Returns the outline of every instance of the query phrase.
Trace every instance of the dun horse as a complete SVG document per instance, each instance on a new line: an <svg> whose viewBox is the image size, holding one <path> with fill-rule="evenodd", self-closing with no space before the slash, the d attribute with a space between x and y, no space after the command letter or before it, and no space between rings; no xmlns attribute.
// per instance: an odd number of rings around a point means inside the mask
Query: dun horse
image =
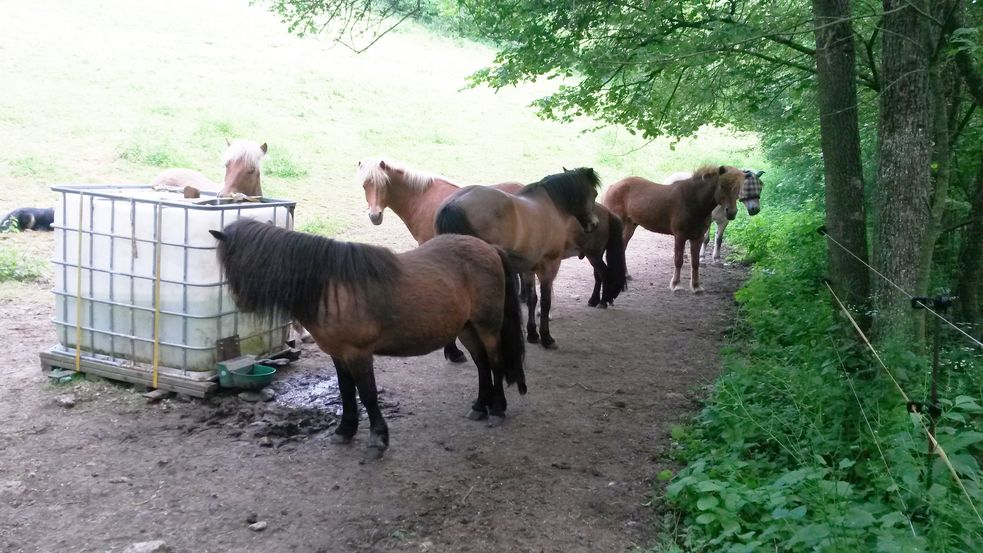
<svg viewBox="0 0 983 553"><path fill-rule="evenodd" d="M349 444L357 430L359 419L356 391L370 418L369 457L380 458L388 445L388 427L379 408L373 366L373 355L423 356L458 336L471 354L479 373L478 396L468 417L477 420L490 417L492 425L503 421L507 404L502 381L517 383L520 395L526 392L523 362L524 352L516 277L506 252L468 236L442 236L412 251L396 255L386 248L339 241L284 229L250 219L241 219L212 234L219 240L218 255L237 306L245 312L288 313L310 331L319 347L333 358L343 403L342 419L332 441Z"/></svg>
<svg viewBox="0 0 983 553"><path fill-rule="evenodd" d="M260 173L261 162L268 149L266 143L260 144L245 140L237 140L233 142L227 142L228 147L223 157L223 163L226 172L223 185L216 183L201 173L190 169L176 168L168 169L158 174L151 182L151 186L181 191L189 187L199 191L216 193L220 197L227 197L237 193L249 197L262 197ZM194 197L194 191L186 191L186 195L190 193Z"/></svg>
<svg viewBox="0 0 983 553"><path fill-rule="evenodd" d="M711 214L718 205L724 207L727 218L731 220L737 215L736 205L739 189L744 180L744 172L732 166L700 167L691 178L668 185L660 185L639 177L629 177L613 184L608 190L603 201L604 205L621 218L624 224L624 241L626 248L637 227L641 226L649 231L674 235L674 269L669 288L675 291L678 287L686 242L690 241L691 255L691 288L696 294L702 291L699 281L699 254L703 239L709 227Z"/></svg>
<svg viewBox="0 0 983 553"><path fill-rule="evenodd" d="M476 186L464 188L449 197L438 210L435 226L438 234L456 233L475 236L506 249L518 270L522 271L528 306L527 340L532 343L540 342L535 320L536 294L532 282L533 273L539 278L542 298L540 321L541 343L546 348L556 348L549 329L549 313L552 297L552 285L562 260L568 252L568 223L571 217L575 218L584 231L589 234L598 226L598 218L593 209L599 183L598 175L590 168L580 168L549 176L525 187L515 196L492 188Z"/></svg>
<svg viewBox="0 0 983 553"><path fill-rule="evenodd" d="M760 195L763 188L763 184L760 178L764 171L745 170L745 179L741 187L738 200L744 204L750 217L756 215L760 210ZM712 261L720 262L720 254L724 233L729 221L722 206L717 206L712 213L711 218L716 227L714 245L712 252ZM690 178L693 174L685 172L671 174L664 180L665 184L670 184L674 182ZM700 258L706 257L709 246L710 237L709 230L704 238Z"/></svg>

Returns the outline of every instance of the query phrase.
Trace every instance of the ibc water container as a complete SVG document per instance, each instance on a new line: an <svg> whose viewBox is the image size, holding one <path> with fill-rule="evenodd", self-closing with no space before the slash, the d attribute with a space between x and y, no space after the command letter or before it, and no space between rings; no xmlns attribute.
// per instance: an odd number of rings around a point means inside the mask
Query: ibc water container
<svg viewBox="0 0 983 553"><path fill-rule="evenodd" d="M216 341L235 335L240 339L242 353L259 355L281 349L287 338L288 320L247 315L237 311L216 257L217 240L207 231L221 228L239 218L248 217L292 229L294 202L266 199L259 202L231 203L213 198L185 199L171 192L151 190L148 186L129 186L59 186L52 189L61 195L55 209L54 288L56 306L54 319L60 345L74 350L81 314L81 351L149 365L153 360L156 315L159 347L158 365L189 371L214 370L217 360ZM159 306L154 302L156 286L160 291Z"/></svg>

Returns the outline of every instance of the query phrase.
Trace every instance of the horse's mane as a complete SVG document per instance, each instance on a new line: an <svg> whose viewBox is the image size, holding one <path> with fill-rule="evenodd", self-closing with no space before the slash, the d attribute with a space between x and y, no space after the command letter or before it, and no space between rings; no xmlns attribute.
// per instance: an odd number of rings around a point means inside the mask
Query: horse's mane
<svg viewBox="0 0 983 553"><path fill-rule="evenodd" d="M715 177L719 175L719 171L720 165L711 165L707 164L699 167L692 174L692 179L697 180L704 180L711 177Z"/></svg>
<svg viewBox="0 0 983 553"><path fill-rule="evenodd" d="M426 189L436 177L450 182L450 180L437 174L413 168L401 161L384 158L367 158L360 161L356 177L357 184L368 182L379 189L388 185L390 181L390 174L382 168L383 164L402 173L407 184L418 190Z"/></svg>
<svg viewBox="0 0 983 553"><path fill-rule="evenodd" d="M581 209L583 205L587 204L592 190L596 191L600 186L600 178L592 168L581 167L556 174L550 175L535 183L529 184L519 191L517 195L522 196L531 194L541 190L545 190L554 203L568 213L574 213Z"/></svg>
<svg viewBox="0 0 983 553"><path fill-rule="evenodd" d="M230 162L242 159L254 166L259 168L265 153L259 144L248 140L237 140L230 143L222 159L222 165L228 165Z"/></svg>
<svg viewBox="0 0 983 553"><path fill-rule="evenodd" d="M227 225L219 241L218 256L227 276L231 291L240 310L268 315L288 314L303 324L317 323L322 312L328 315L330 303L324 295L329 284L341 284L353 290L356 302L368 300L371 310L382 309L392 295L388 292L400 271L397 258L390 250L376 246L338 241L323 237L284 229L274 225L244 218Z"/></svg>

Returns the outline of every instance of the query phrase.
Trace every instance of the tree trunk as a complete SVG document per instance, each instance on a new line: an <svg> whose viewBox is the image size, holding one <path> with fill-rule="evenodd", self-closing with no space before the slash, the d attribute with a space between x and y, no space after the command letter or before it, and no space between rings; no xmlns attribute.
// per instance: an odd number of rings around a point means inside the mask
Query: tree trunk
<svg viewBox="0 0 983 553"><path fill-rule="evenodd" d="M975 193L971 200L971 221L965 233L959 256L959 267L955 289L957 299L955 304L960 321L971 324L970 333L983 340L983 330L980 326L983 321L983 298L980 293L983 288L983 230L983 155L980 164L975 182Z"/></svg>
<svg viewBox="0 0 983 553"><path fill-rule="evenodd" d="M930 170L932 158L932 107L929 80L929 62L933 52L929 44L929 19L924 16L930 12L927 0L883 0L882 91L880 101L879 156L874 211L874 236L873 267L894 283L881 278L873 278L872 287L875 313L873 328L874 337L880 343L917 344L912 310L907 295L896 289L894 285L911 294L924 286L919 280L919 265L930 218Z"/></svg>
<svg viewBox="0 0 983 553"><path fill-rule="evenodd" d="M865 262L868 258L866 234L866 219L858 118L856 80L856 62L849 0L813 0L813 10L816 26L816 53L819 111L825 182L825 215L826 229L830 236ZM827 273L833 289L856 313L865 314L869 293L869 275L866 267L837 245L827 239ZM861 317L866 328L870 321L865 317Z"/></svg>

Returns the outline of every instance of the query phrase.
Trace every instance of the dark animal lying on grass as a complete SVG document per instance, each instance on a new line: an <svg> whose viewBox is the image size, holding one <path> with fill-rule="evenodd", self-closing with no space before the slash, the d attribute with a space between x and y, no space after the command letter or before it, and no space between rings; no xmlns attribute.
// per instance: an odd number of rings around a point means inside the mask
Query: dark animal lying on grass
<svg viewBox="0 0 983 553"><path fill-rule="evenodd" d="M0 222L0 232L7 232L13 230L36 230L51 231L54 220L54 208L33 208L29 207L15 209L6 215Z"/></svg>

